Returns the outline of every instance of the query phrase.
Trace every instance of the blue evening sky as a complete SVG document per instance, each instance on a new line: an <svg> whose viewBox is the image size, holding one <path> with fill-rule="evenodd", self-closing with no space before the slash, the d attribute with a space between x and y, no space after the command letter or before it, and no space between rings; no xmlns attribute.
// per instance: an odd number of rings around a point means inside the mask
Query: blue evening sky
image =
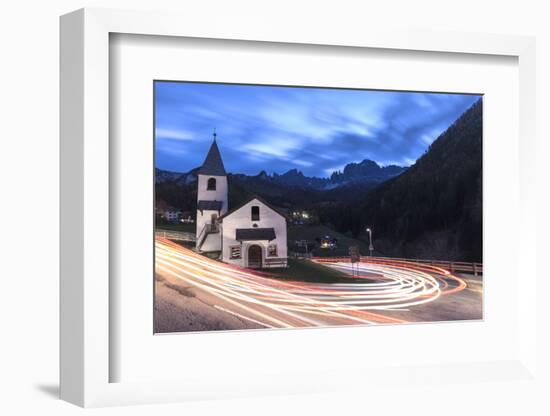
<svg viewBox="0 0 550 416"><path fill-rule="evenodd" d="M382 165L394 164L408 166L414 163L437 137L481 96L475 95L399 92L359 90L283 87L171 82L155 82L155 112L156 167L167 170L185 172L202 164L211 143L214 127L217 133L217 140L227 172L234 173L257 174L262 170L281 174L294 167L308 176L326 177L336 170L341 170L348 163L371 159Z"/></svg>

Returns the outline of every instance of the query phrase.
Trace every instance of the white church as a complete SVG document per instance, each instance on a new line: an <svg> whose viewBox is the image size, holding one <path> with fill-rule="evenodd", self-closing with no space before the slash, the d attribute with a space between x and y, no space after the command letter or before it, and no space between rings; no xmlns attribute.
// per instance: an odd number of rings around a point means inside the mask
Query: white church
<svg viewBox="0 0 550 416"><path fill-rule="evenodd" d="M222 262L250 268L287 267L287 224L285 216L258 197L253 197L240 206L229 209L228 204L228 183L226 171L216 141L216 133L214 139L203 165L198 172L197 212L196 227L196 251L203 253L221 253Z"/></svg>

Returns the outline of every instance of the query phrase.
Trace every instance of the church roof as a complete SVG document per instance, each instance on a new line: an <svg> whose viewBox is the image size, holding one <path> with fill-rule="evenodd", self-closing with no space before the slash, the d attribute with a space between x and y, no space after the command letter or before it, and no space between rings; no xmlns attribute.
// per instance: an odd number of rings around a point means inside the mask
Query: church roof
<svg viewBox="0 0 550 416"><path fill-rule="evenodd" d="M222 201L218 201L214 200L215 201L205 200L199 200L198 203L197 208L202 211L205 210L209 210L220 211L222 207L223 203Z"/></svg>
<svg viewBox="0 0 550 416"><path fill-rule="evenodd" d="M229 216L244 206L251 202L251 201L256 200L260 202L278 214L286 220L288 219L286 215L278 209L274 207L262 198L261 198L257 196L252 196L247 200L243 203L238 206L235 207L228 211L224 214L219 217L218 220L223 221L224 218Z"/></svg>
<svg viewBox="0 0 550 416"><path fill-rule="evenodd" d="M236 229L236 241L250 241L265 240L270 241L275 239L276 237L274 228L249 228L245 229Z"/></svg>
<svg viewBox="0 0 550 416"><path fill-rule="evenodd" d="M198 174L206 175L219 176L225 176L226 173L220 152L217 145L215 138L211 146L203 164L199 170Z"/></svg>

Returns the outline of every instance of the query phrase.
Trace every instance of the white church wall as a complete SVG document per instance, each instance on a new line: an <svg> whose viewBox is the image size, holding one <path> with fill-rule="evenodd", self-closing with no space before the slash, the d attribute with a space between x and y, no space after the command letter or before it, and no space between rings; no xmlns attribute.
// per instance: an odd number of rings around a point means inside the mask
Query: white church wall
<svg viewBox="0 0 550 416"><path fill-rule="evenodd" d="M204 200L213 201L215 200L224 202L222 208L223 213L227 212L228 206L228 184L226 176L215 176L198 174L198 200ZM208 190L207 187L208 180L211 178L216 179L216 190Z"/></svg>
<svg viewBox="0 0 550 416"><path fill-rule="evenodd" d="M285 219L279 214L260 201L255 199L249 202L223 219L222 227L223 251L222 255L223 261L228 263L247 267L248 261L248 248L252 245L256 244L262 246L262 259L271 258L287 258L287 225ZM252 241L241 243L235 239L237 228L254 228L254 224L257 224L258 228L274 228L276 237L275 239L269 242L265 241ZM260 210L260 219L256 221L251 220L251 206L259 206ZM241 246L241 259L231 259L231 248L236 246ZM268 246L274 244L277 246L277 257L267 257Z"/></svg>

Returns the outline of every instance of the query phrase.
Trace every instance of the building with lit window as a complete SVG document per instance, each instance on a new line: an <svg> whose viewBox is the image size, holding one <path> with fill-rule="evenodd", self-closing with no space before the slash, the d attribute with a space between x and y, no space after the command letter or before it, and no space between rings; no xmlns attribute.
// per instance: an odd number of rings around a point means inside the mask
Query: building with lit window
<svg viewBox="0 0 550 416"><path fill-rule="evenodd" d="M168 208L164 210L163 216L168 222L175 223L179 222L182 217L182 213L181 210L174 208Z"/></svg>

